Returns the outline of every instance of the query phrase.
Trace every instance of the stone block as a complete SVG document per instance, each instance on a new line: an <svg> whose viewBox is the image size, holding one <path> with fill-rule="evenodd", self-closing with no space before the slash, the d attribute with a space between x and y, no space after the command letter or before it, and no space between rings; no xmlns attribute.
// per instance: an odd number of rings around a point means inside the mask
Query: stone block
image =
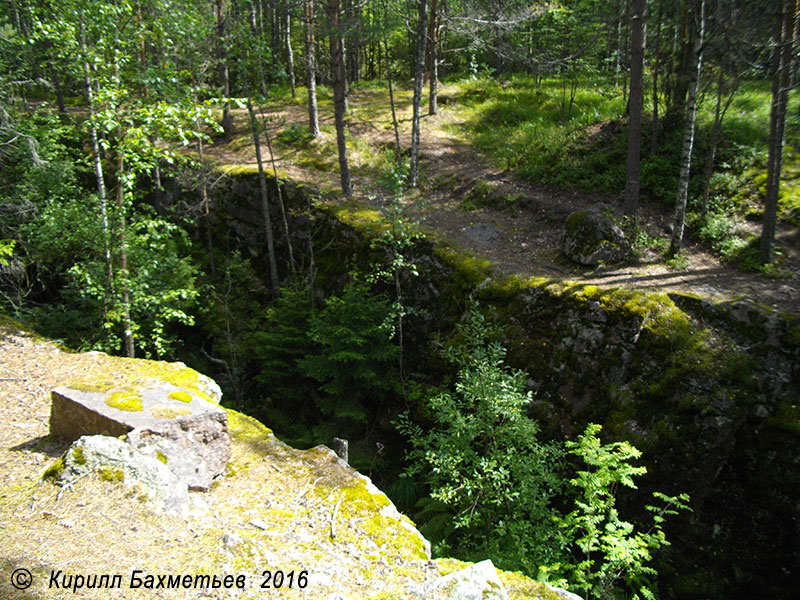
<svg viewBox="0 0 800 600"><path fill-rule="evenodd" d="M200 396L195 390L187 390L165 382L155 380L135 388L88 391L61 386L52 392L50 430L53 435L72 440L91 435L103 435L115 437L126 435L131 449L161 461L182 481L195 490L207 490L214 478L224 473L231 449L225 410Z"/></svg>

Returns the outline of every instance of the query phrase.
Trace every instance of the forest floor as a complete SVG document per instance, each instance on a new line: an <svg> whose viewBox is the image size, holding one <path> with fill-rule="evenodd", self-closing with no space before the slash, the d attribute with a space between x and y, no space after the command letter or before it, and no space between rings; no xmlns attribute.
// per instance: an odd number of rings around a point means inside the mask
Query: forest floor
<svg viewBox="0 0 800 600"><path fill-rule="evenodd" d="M459 108L457 87L445 86L440 90L441 101L437 115L429 116L424 105L421 132L421 187L400 200L408 217L418 222L422 228L453 241L478 257L489 259L501 273L550 277L604 285L699 294L721 300L747 298L767 306L800 314L800 229L779 225L777 240L784 252L779 277L744 271L724 262L687 232L681 263L669 265L655 247L646 248L630 263L597 269L576 265L561 254L559 242L567 215L595 203L607 203L621 216L623 198L552 189L527 181L510 171L497 168L471 145L464 132L465 112ZM339 180L331 100L321 96L319 116L322 135L314 141L305 135L308 119L303 94L296 98L263 106L279 172L296 180L311 184L336 196ZM347 119L349 155L355 198L379 208L387 206L393 197L386 184L393 161L394 136L388 95L383 89L351 89ZM228 143L217 142L207 153L220 163L255 166L256 160L245 109L234 110L236 136ZM661 206L642 205L639 224L652 240L668 241L667 227L672 221L672 213ZM401 144L408 148L411 125L411 98L408 89L396 93ZM754 231L760 226L743 220L736 226ZM271 163L265 147L265 170L271 172Z"/></svg>

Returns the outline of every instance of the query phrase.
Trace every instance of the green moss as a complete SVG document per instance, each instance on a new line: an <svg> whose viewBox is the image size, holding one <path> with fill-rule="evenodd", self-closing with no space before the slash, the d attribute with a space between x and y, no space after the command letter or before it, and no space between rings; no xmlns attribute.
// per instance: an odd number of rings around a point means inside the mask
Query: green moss
<svg viewBox="0 0 800 600"><path fill-rule="evenodd" d="M166 465L167 463L167 458L165 454L159 450L156 450L156 458L161 462Z"/></svg>
<svg viewBox="0 0 800 600"><path fill-rule="evenodd" d="M492 277L492 263L488 260L478 258L463 250L457 248L447 242L441 241L434 247L434 254L451 266L468 282L473 285L477 285Z"/></svg>
<svg viewBox="0 0 800 600"><path fill-rule="evenodd" d="M65 467L65 462L63 456L55 461L43 472L42 478L49 479L55 479L59 477L63 471Z"/></svg>
<svg viewBox="0 0 800 600"><path fill-rule="evenodd" d="M333 216L340 221L348 225L361 234L376 238L390 229L389 225L379 211L366 207L354 202L348 202L348 203L336 206L333 210Z"/></svg>
<svg viewBox="0 0 800 600"><path fill-rule="evenodd" d="M88 382L79 382L71 383L69 387L72 389L82 392L89 393L106 393L115 387L114 382L98 380L96 381Z"/></svg>
<svg viewBox="0 0 800 600"><path fill-rule="evenodd" d="M109 406L122 411L131 412L138 412L143 410L141 395L126 391L119 391L111 394L106 398L105 403Z"/></svg>
<svg viewBox="0 0 800 600"><path fill-rule="evenodd" d="M159 403L153 405L150 409L152 416L158 419L173 419L178 417L190 415L192 409L186 408L171 407Z"/></svg>
<svg viewBox="0 0 800 600"><path fill-rule="evenodd" d="M97 470L97 472L101 480L113 483L122 483L125 479L125 474L123 470L118 468L100 466Z"/></svg>
<svg viewBox="0 0 800 600"><path fill-rule="evenodd" d="M173 391L168 394L168 397L185 403L190 403L192 400L192 395L185 391Z"/></svg>
<svg viewBox="0 0 800 600"><path fill-rule="evenodd" d="M147 388L155 381L166 382L188 394L194 395L210 402L215 400L201 387L200 376L198 372L179 363L115 357L104 357L86 377L70 381L69 387L81 391L103 393L115 388L135 395L138 390Z"/></svg>
<svg viewBox="0 0 800 600"><path fill-rule="evenodd" d="M83 465L86 464L86 459L83 453L82 446L77 446L72 449L72 457L75 463L79 465Z"/></svg>

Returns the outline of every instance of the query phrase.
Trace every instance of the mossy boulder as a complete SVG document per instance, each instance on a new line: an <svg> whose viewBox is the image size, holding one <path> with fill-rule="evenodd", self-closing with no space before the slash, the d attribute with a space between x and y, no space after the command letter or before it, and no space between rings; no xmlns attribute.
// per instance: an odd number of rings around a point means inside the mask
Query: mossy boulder
<svg viewBox="0 0 800 600"><path fill-rule="evenodd" d="M155 459L163 456L170 471L193 490L208 490L213 480L225 472L231 448L226 411L211 399L219 399L219 394L212 395L218 388L214 382L183 365L138 360L129 362L119 359L120 371L129 373L127 378L104 380L101 376L92 381L82 381L53 390L50 423L51 434L73 440L85 435L127 436L127 442L131 449Z"/></svg>
<svg viewBox="0 0 800 600"><path fill-rule="evenodd" d="M166 466L158 460L135 451L125 442L117 438L99 435L81 437L68 449L63 458L62 467L57 476L60 481L68 483L95 472L102 480L112 483L123 483L127 485L139 486L156 508L179 514L185 514L188 504L187 485Z"/></svg>
<svg viewBox="0 0 800 600"><path fill-rule="evenodd" d="M631 255L631 247L620 227L613 220L613 209L604 203L576 211L570 214L565 222L564 231L561 241L562 251L569 259L582 265L590 266L621 262Z"/></svg>
<svg viewBox="0 0 800 600"><path fill-rule="evenodd" d="M494 566L490 560L485 560L457 571L442 576L414 588L412 592L416 597L428 600L508 600L509 596L498 576Z"/></svg>

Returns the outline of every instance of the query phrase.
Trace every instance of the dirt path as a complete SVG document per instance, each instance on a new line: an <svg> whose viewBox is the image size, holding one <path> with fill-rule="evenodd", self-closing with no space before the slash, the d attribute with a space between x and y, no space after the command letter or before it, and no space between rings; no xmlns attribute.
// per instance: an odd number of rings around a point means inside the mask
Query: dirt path
<svg viewBox="0 0 800 600"><path fill-rule="evenodd" d="M636 263L609 271L587 269L571 263L560 253L559 242L566 217L573 211L601 201L610 204L621 214L621 199L554 190L532 184L507 171L499 170L460 137L458 110L440 105L439 115L423 117L421 154L422 190L404 200L407 210L424 228L454 241L477 256L490 259L500 272L543 276L599 284L665 291L681 291L711 296L721 300L745 297L769 306L800 313L800 236L796 230L778 233L786 252L783 267L787 277L772 278L756 273L746 273L724 263L689 237L685 246L686 268L672 269L654 251L647 251ZM313 143L312 151L327 158L326 169L315 168L301 158L302 152L280 145L275 152L279 169L291 177L334 192L338 187L332 109L325 105L319 110L323 136ZM348 126L351 138L377 151L393 147L394 141L388 105L383 113L374 108L381 93L375 90L356 90L351 93ZM308 119L304 104L298 103L265 109L273 138L286 127L304 128ZM373 174L359 167L357 155L352 168L355 197L368 204L385 205L387 193L376 182ZM244 136L233 151L232 144L215 146L209 153L221 162L256 165L254 151ZM665 229L672 216L659 207L643 206L640 223L650 236L668 238ZM401 143L409 144L411 113L408 93L401 93L399 103ZM505 204L503 209L481 207L480 194L491 196L494 205ZM235 115L243 133L246 116L243 111Z"/></svg>

